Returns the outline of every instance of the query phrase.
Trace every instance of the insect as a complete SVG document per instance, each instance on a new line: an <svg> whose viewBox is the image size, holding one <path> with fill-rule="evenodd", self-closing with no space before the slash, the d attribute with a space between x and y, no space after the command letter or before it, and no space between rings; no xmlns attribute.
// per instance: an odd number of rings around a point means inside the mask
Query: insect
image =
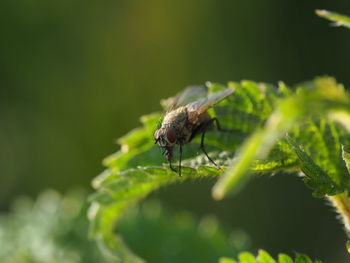
<svg viewBox="0 0 350 263"><path fill-rule="evenodd" d="M181 93L178 94L173 100L157 130L154 133L155 144L158 144L163 150L163 154L165 154L171 169L176 172L181 176L181 162L183 150L183 145L192 141L193 138L201 134L200 148L209 160L211 162L218 168L220 168L208 155L204 147L204 140L206 131L216 123L217 130L224 131L230 131L228 130L222 129L217 118L213 118L208 114L207 110L227 97L234 92L234 88L229 88L216 92L208 94L207 88L202 86L192 86L187 88ZM179 145L179 164L178 171L175 170L172 165L173 155L173 149L175 145Z"/></svg>

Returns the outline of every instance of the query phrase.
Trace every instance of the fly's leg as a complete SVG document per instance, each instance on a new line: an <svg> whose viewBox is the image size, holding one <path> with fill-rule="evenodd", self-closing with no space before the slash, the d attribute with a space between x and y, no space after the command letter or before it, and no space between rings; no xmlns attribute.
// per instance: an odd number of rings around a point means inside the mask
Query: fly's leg
<svg viewBox="0 0 350 263"><path fill-rule="evenodd" d="M169 161L169 165L171 170L177 173L177 170L173 168L171 161Z"/></svg>
<svg viewBox="0 0 350 263"><path fill-rule="evenodd" d="M209 128L215 121L217 129L217 130L223 132L234 132L234 130L226 129L222 128L220 124L218 119L216 117L211 119L202 127L201 127L203 131L202 134L201 139L200 148L204 153L209 160L211 162L219 169L221 169L220 166L215 163L209 156L205 150L204 145L205 133L208 127Z"/></svg>
<svg viewBox="0 0 350 263"><path fill-rule="evenodd" d="M177 171L172 165L172 163L170 160L169 163L170 169L175 172L178 173L179 176L182 176L181 171L181 169L182 165L181 167L182 155L182 144L180 144L179 147L179 166Z"/></svg>
<svg viewBox="0 0 350 263"><path fill-rule="evenodd" d="M218 121L216 120L218 119L214 118L210 120L205 124L205 128L203 130L201 138L200 148L209 160L211 162L215 165L217 169L221 169L220 166L215 163L209 156L205 150L204 145L204 141L206 129L207 127L211 127L210 126L215 120Z"/></svg>
<svg viewBox="0 0 350 263"><path fill-rule="evenodd" d="M218 119L215 117L203 123L194 130L190 137L189 141L191 141L198 135L203 133L203 131L205 131L209 129L211 125L212 125L215 121L217 130L223 132L227 132L232 133L237 132L236 130L226 129L222 128L220 124Z"/></svg>
<svg viewBox="0 0 350 263"><path fill-rule="evenodd" d="M179 176L182 176L181 171L181 169L182 165L181 167L182 155L182 144L180 144L179 147L179 171L178 172Z"/></svg>
<svg viewBox="0 0 350 263"><path fill-rule="evenodd" d="M223 132L234 132L234 130L226 129L222 128L220 124L218 119L215 117L216 118L212 118L209 122L211 123L215 122L216 124L217 130Z"/></svg>

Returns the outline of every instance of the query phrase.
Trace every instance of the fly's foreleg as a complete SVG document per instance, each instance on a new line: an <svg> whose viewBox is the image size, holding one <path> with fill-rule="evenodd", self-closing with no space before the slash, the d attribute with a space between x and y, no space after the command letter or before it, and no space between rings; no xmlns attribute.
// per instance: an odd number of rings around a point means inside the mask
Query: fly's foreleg
<svg viewBox="0 0 350 263"><path fill-rule="evenodd" d="M174 167L173 169L172 163L173 162L169 161L169 165L171 170L177 173L177 171Z"/></svg>
<svg viewBox="0 0 350 263"><path fill-rule="evenodd" d="M182 155L182 144L180 144L179 147L179 171L178 172L179 176L182 176L181 171L182 165L181 167Z"/></svg>

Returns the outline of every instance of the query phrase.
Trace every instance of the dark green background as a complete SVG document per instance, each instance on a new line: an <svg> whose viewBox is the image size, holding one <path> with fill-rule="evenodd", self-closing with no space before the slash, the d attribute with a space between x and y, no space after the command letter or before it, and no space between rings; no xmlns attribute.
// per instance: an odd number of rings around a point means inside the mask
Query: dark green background
<svg viewBox="0 0 350 263"><path fill-rule="evenodd" d="M175 94L187 85L203 83L207 80L224 83L230 80L248 79L275 83L280 80L293 84L324 74L333 76L346 85L350 85L350 30L332 27L313 13L317 7L350 14L350 1L285 1L213 0L179 1L149 0L97 1L65 0L57 1L1 0L0 7L0 207L5 211L16 196L26 194L34 195L48 187L64 191L77 186L89 187L90 180L102 170L101 159L119 148L112 141L138 125L138 116L160 109L159 100ZM271 178L257 178L239 196L217 203L210 199L210 187L213 182L190 183L161 190L157 193L169 206L189 209L198 214L216 213L226 225L243 228L250 234L254 247L266 249L272 253L300 251L329 262L344 262L348 259L344 247L345 236L330 207L326 206L324 200L311 198L311 193L298 178L287 175L278 175Z"/></svg>

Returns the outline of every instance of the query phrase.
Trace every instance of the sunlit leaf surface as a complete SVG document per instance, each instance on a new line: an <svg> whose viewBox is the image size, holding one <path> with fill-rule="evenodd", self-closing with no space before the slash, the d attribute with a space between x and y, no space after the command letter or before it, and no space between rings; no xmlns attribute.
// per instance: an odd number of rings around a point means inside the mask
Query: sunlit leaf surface
<svg viewBox="0 0 350 263"><path fill-rule="evenodd" d="M296 254L294 261L290 256L283 254L279 254L278 256L278 260L273 259L270 254L263 250L259 250L257 257L256 257L252 254L247 252L243 252L239 254L238 258L238 262L233 259L227 258L223 258L218 262L221 263L320 263L322 262L317 260L313 261L308 257L308 256L300 254Z"/></svg>
<svg viewBox="0 0 350 263"><path fill-rule="evenodd" d="M171 171L158 146L154 144L153 135L162 114L156 113L141 117L143 126L132 131L118 140L120 150L104 159L106 170L92 182L96 192L90 197L91 205L89 216L91 223L91 236L97 239L105 251L109 251L111 258L127 262L131 258L133 262L142 261L129 250L120 236L116 236L116 221L122 216L126 209L141 201L151 192L166 185L181 182L185 180L219 176L223 173L213 190L213 196L217 199L222 198L239 183L249 178L248 174L265 173L272 173L280 171L291 171L301 173L306 184L313 189L315 196L332 195L342 192L349 188L349 174L342 156L342 146L349 148L349 135L343 122L327 118L340 112L348 114L350 110L349 95L333 78L325 77L290 88L281 82L278 87L268 84L249 81L231 82L226 86L208 83L209 92L215 92L230 87L234 87L236 92L208 111L212 116L216 116L224 128L233 130L229 133L221 132L213 129L206 134L205 147L209 154L222 169L216 169L199 149L199 137L184 146L182 177ZM177 148L174 153L176 166Z"/></svg>
<svg viewBox="0 0 350 263"><path fill-rule="evenodd" d="M334 25L338 26L342 26L350 28L350 17L334 12L329 11L325 10L316 10L316 14L333 22L334 22Z"/></svg>

